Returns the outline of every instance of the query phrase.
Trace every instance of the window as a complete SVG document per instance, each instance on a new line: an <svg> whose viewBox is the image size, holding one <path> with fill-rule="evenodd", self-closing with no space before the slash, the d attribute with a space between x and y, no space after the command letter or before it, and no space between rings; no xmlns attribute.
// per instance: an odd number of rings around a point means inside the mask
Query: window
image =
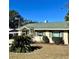
<svg viewBox="0 0 79 59"><path fill-rule="evenodd" d="M63 33L61 32L53 32L53 35L52 40L53 40L55 44L64 44L63 37Z"/></svg>
<svg viewBox="0 0 79 59"><path fill-rule="evenodd" d="M59 35L60 37L59 32L53 32L53 37L59 37Z"/></svg>
<svg viewBox="0 0 79 59"><path fill-rule="evenodd" d="M61 31L60 33L60 37L63 37L63 33Z"/></svg>
<svg viewBox="0 0 79 59"><path fill-rule="evenodd" d="M63 37L63 33L61 32L53 32L53 37Z"/></svg>
<svg viewBox="0 0 79 59"><path fill-rule="evenodd" d="M39 36L43 36L43 32L37 32L38 37Z"/></svg>

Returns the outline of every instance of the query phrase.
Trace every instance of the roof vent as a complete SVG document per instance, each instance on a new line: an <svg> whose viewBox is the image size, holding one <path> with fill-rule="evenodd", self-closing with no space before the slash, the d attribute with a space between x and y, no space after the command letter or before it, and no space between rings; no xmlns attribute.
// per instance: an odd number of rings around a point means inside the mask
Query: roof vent
<svg viewBox="0 0 79 59"><path fill-rule="evenodd" d="M47 19L46 21L45 19L44 23L48 23Z"/></svg>

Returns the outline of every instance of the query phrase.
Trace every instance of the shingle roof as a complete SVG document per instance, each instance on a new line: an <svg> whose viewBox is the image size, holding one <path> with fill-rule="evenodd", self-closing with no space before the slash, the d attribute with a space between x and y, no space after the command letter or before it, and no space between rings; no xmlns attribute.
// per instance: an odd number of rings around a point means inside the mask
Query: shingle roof
<svg viewBox="0 0 79 59"><path fill-rule="evenodd" d="M68 30L69 28L69 22L54 22L50 23L33 23L25 25L24 27L30 28L34 28L36 30Z"/></svg>

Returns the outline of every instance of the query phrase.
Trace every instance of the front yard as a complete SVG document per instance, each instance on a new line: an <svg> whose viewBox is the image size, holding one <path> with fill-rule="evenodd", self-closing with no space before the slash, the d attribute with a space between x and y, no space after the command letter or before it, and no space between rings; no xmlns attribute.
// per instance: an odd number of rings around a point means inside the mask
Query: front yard
<svg viewBox="0 0 79 59"><path fill-rule="evenodd" d="M37 47L38 48L33 51L34 52L26 53L14 53L10 52L9 54L9 58L12 59L69 59L69 49L68 51L69 47L67 46L61 45L47 44L32 44L32 45Z"/></svg>

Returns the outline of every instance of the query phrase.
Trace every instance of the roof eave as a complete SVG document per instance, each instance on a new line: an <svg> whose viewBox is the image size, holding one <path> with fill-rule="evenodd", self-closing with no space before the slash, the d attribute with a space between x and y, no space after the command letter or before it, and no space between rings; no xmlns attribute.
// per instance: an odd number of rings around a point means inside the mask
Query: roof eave
<svg viewBox="0 0 79 59"><path fill-rule="evenodd" d="M69 30L69 28L36 28L33 30Z"/></svg>

